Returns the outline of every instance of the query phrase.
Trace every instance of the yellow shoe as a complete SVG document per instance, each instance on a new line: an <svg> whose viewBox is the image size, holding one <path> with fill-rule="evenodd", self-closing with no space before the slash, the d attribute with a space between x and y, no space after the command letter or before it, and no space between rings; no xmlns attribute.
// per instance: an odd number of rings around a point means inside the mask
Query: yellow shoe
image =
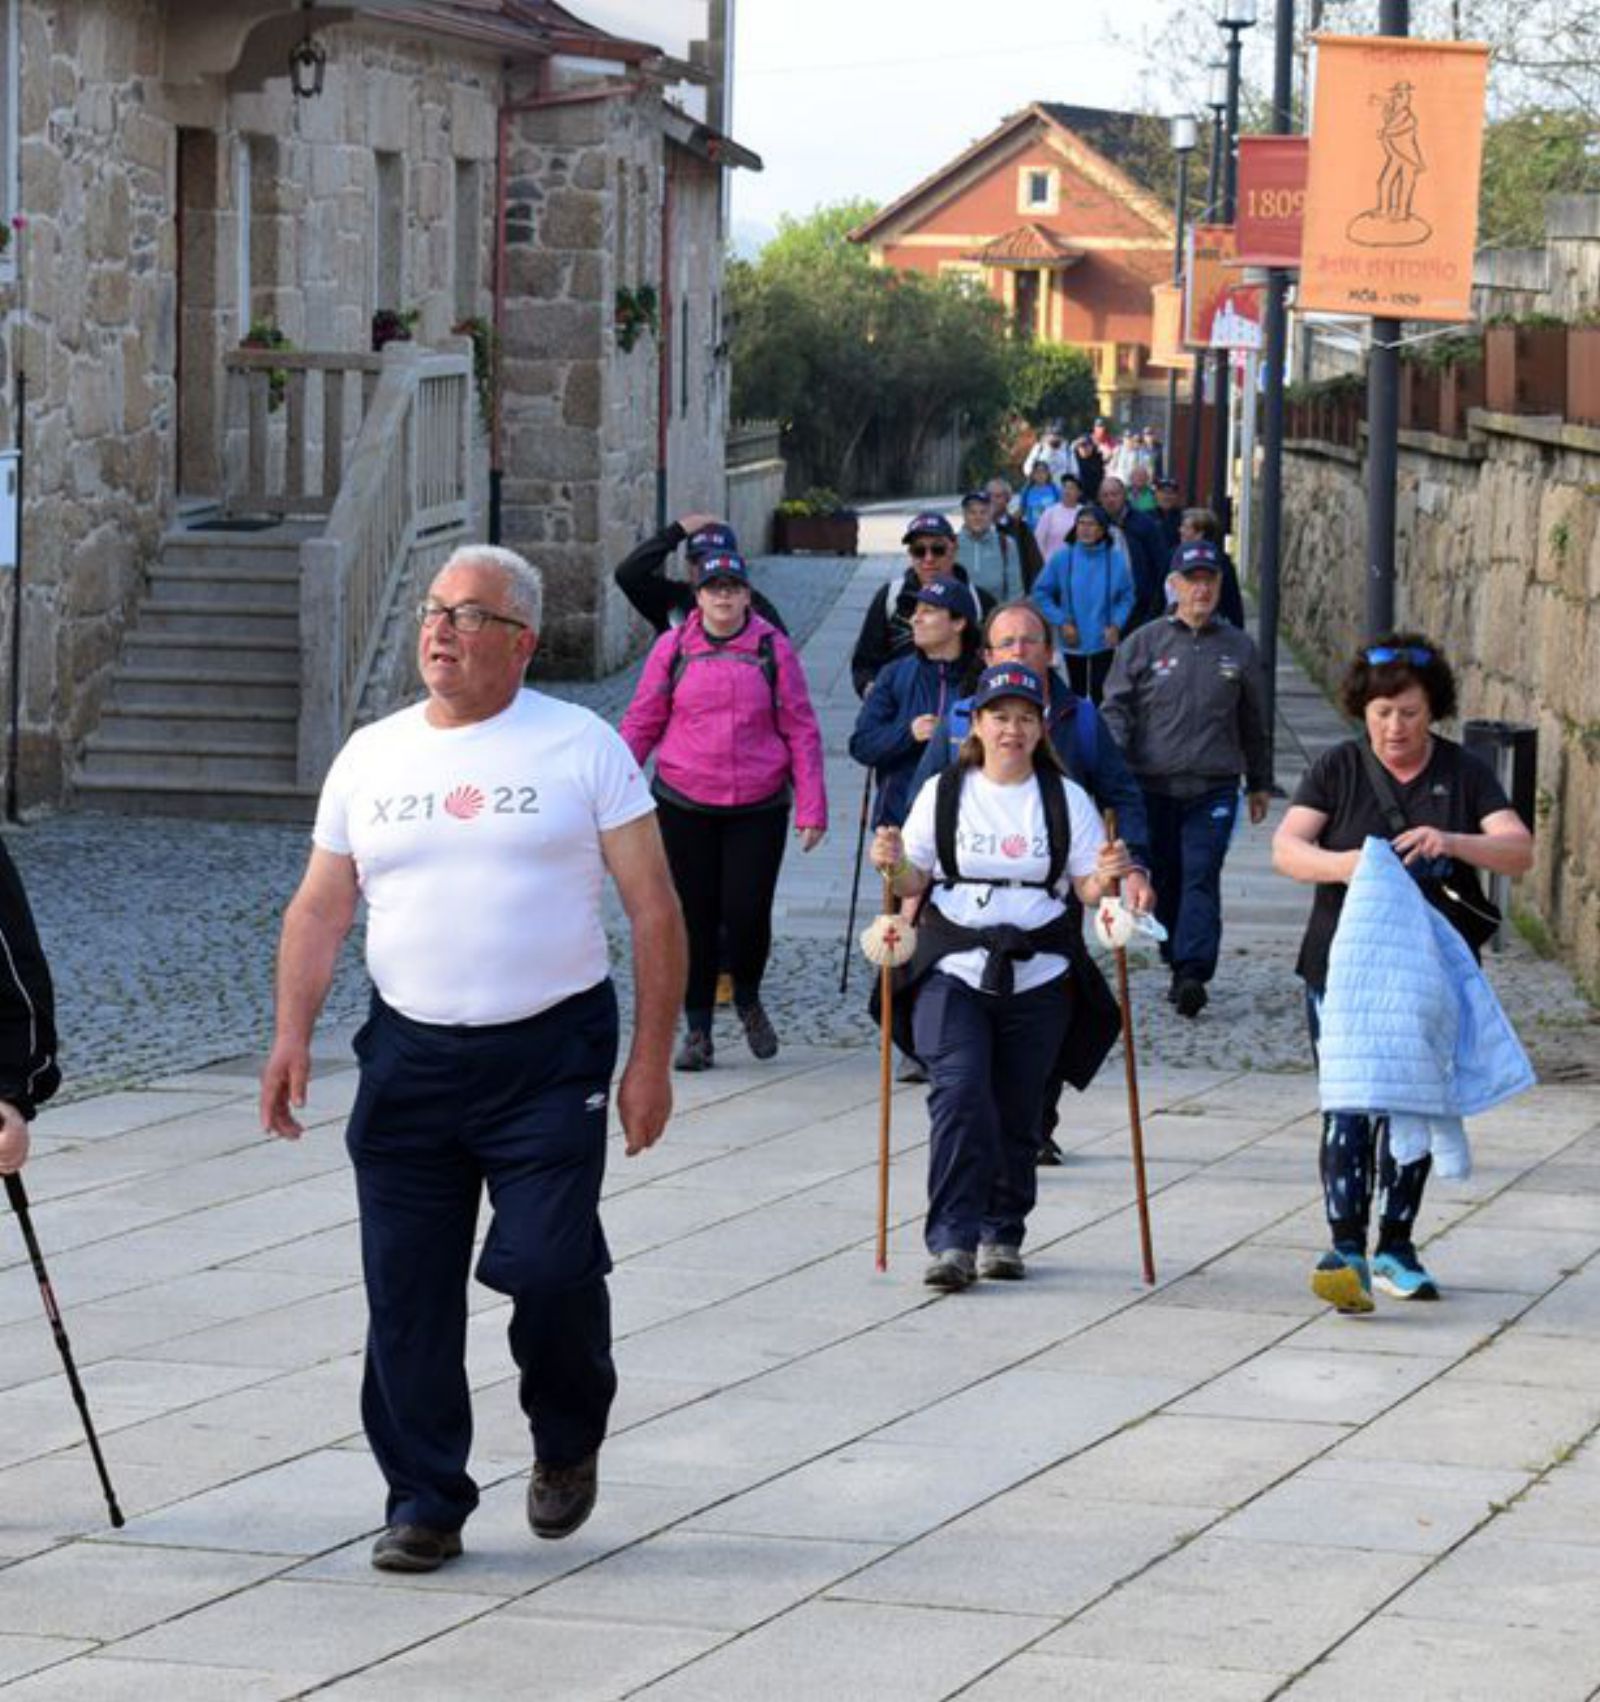
<svg viewBox="0 0 1600 1702"><path fill-rule="evenodd" d="M731 975L726 971L719 974L716 987L715 1002L718 1006L726 1006L731 1004L733 1000L733 985Z"/></svg>

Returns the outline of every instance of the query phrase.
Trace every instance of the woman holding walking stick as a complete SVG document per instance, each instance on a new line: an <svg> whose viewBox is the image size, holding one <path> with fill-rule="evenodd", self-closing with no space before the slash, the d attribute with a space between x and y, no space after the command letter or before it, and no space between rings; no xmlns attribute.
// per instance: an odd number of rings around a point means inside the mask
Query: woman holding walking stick
<svg viewBox="0 0 1600 1702"><path fill-rule="evenodd" d="M1130 866L1125 847L1109 845L1088 794L1065 777L1043 726L1043 682L1030 668L1010 662L985 669L973 701L972 728L956 764L921 789L902 830L879 828L871 858L902 898L933 890L920 915L910 986L915 1049L930 1073L930 1176L925 1238L931 1260L923 1278L929 1287L958 1292L977 1278L1016 1280L1026 1274L1020 1247L1036 1192L1035 1145L1038 1105L1051 1064L1091 1010L1086 981L1098 978L1083 948L1081 928L1064 896L1067 880L1085 904L1094 904ZM1112 1005L1112 1035L1120 1023Z"/></svg>

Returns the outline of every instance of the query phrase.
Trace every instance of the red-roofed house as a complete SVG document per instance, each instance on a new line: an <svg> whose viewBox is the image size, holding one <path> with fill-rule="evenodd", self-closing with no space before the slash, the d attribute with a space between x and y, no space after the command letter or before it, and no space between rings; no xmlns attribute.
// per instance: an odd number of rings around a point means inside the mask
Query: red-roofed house
<svg viewBox="0 0 1600 1702"><path fill-rule="evenodd" d="M1094 358L1102 411L1124 420L1137 411L1137 398L1164 395L1165 374L1144 379L1151 339L1150 285L1170 278L1174 229L1173 214L1137 176L1148 117L1038 101L1019 112L854 231L853 239L868 244L875 264L967 278L1005 304L1018 335L1080 346Z"/></svg>

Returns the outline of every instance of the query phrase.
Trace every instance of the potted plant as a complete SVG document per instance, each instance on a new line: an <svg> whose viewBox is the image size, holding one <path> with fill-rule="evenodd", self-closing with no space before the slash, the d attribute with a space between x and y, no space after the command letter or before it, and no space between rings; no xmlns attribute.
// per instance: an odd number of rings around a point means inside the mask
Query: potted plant
<svg viewBox="0 0 1600 1702"><path fill-rule="evenodd" d="M371 350L378 354L389 342L412 341L414 329L420 316L418 309L400 310L389 308L380 308L373 313L371 324Z"/></svg>
<svg viewBox="0 0 1600 1702"><path fill-rule="evenodd" d="M1566 353L1567 327L1564 321L1547 313L1491 321L1485 333L1486 405L1496 412L1524 414L1564 414L1566 410Z"/></svg>
<svg viewBox="0 0 1600 1702"><path fill-rule="evenodd" d="M858 518L854 510L845 507L836 493L821 487L814 487L802 497L781 502L775 510L773 531L775 551L780 554L811 553L852 556L858 552Z"/></svg>
<svg viewBox="0 0 1600 1702"><path fill-rule="evenodd" d="M238 345L243 350L262 351L291 350L294 346L276 322L268 318L253 320ZM268 410L273 413L283 406L286 393L287 373L285 368L273 367L267 371Z"/></svg>
<svg viewBox="0 0 1600 1702"><path fill-rule="evenodd" d="M613 320L618 347L625 352L631 351L640 337L646 333L656 335L659 328L659 301L656 289L651 284L645 283L631 289L622 286L615 291Z"/></svg>

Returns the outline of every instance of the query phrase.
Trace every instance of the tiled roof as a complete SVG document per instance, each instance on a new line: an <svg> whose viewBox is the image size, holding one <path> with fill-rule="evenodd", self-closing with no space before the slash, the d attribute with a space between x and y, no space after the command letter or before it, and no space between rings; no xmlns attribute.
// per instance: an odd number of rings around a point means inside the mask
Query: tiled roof
<svg viewBox="0 0 1600 1702"><path fill-rule="evenodd" d="M1009 265L1065 269L1083 257L1083 250L1073 248L1057 235L1037 223L1026 222L964 257L988 265L1004 266Z"/></svg>

